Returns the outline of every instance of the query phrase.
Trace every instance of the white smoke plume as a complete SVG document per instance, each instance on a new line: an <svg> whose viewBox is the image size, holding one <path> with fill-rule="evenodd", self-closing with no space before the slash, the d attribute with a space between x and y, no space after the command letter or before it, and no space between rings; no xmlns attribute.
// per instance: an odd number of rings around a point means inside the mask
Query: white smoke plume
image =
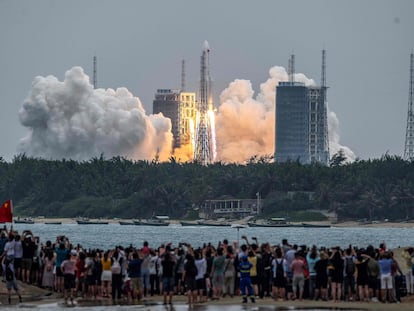
<svg viewBox="0 0 414 311"><path fill-rule="evenodd" d="M339 121L335 112L331 111L328 108L328 125L329 141L330 153L331 157L337 153L341 150L344 152L344 156L346 157L346 162L353 162L356 160L356 156L354 152L348 147L344 146L339 143L340 136L339 135Z"/></svg>
<svg viewBox="0 0 414 311"><path fill-rule="evenodd" d="M260 92L255 99L251 82L247 80L235 80L220 94L220 105L216 117L217 153L217 160L228 163L233 162L243 163L255 156L268 156L274 154L275 128L275 103L276 87L280 81L288 81L288 75L286 71L283 67L276 66L269 69L269 76L268 80L260 85ZM330 145L332 155L340 149L343 149L349 160L353 161L356 157L350 149L339 144L338 123L335 113L328 111L328 117ZM308 86L316 85L314 81L299 73L295 75L295 81L304 83Z"/></svg>
<svg viewBox="0 0 414 311"><path fill-rule="evenodd" d="M154 159L157 154L161 160L167 160L171 153L172 147L171 120L160 114L147 116L139 99L131 94L126 88L110 89L94 89L85 73L81 67L74 67L67 71L63 83L53 76L43 77L39 76L34 79L31 90L18 114L21 124L29 129L29 134L19 142L18 151L31 156L52 159L68 158L78 160L86 160L92 157L99 157L102 153L107 159L116 156L122 156L132 159Z"/></svg>

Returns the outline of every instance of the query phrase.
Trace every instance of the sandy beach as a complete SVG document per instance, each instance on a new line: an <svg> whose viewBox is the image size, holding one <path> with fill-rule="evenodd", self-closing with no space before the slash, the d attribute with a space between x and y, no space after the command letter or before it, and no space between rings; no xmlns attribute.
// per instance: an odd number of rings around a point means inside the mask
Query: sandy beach
<svg viewBox="0 0 414 311"><path fill-rule="evenodd" d="M355 310L376 310L380 311L384 310L399 310L404 311L413 310L414 300L414 296L403 297L401 303L386 304L377 302L376 303L342 302L338 303L330 302L305 300L301 301L275 301L269 297L262 299L257 299L254 307L276 307L282 310L305 309L313 308L342 310L340 309ZM17 295L12 297L11 307L40 309L43 307L54 305L59 306L63 303L63 299L60 294L41 289L34 286L27 285L19 282L23 299L23 303L18 303ZM197 310L222 310L225 306L236 305L240 305L240 310L246 309L241 302L241 297L236 297L232 298L223 298L218 300L196 305ZM112 306L110 299L106 298L89 299L79 298L75 298L75 306L81 307L104 306ZM136 305L136 307L145 306L145 310L166 310L162 303L162 296L154 296L152 297L144 298L141 303ZM187 296L174 296L173 301L175 311L188 310L187 300ZM0 286L0 302L2 306L8 305L7 300L7 294L5 286ZM128 305L126 301L120 301L118 305ZM250 302L248 306L254 306Z"/></svg>

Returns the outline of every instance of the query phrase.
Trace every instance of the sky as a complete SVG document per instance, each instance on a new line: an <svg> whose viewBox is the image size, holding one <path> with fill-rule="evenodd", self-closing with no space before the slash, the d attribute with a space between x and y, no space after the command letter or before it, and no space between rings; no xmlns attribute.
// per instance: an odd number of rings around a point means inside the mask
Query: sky
<svg viewBox="0 0 414 311"><path fill-rule="evenodd" d="M290 53L296 56L296 72L304 75L304 80L320 84L322 48L327 50L327 67L328 103L336 124L337 142L351 150L360 159L378 158L387 153L402 156L404 151L409 81L409 55L414 47L414 1L376 1L277 1L213 0L203 3L199 1L108 1L0 0L0 156L8 161L21 151L39 156L42 150L52 149L58 156L99 153L102 149L108 154L120 152L134 158L154 156L148 149L162 151L171 139L168 134L169 122L161 116L152 116L152 103L155 91L160 88L179 88L181 83L181 59L186 60L186 90L196 92L198 88L200 57L204 40L208 40L211 50L210 63L219 122L226 123L225 115L232 115L220 104L237 99L236 109L250 105L251 109L263 110L257 118L267 120L269 113L267 98L271 98L275 84L284 74ZM87 76L92 77L93 55L98 57L98 91L91 90ZM273 129L255 122L260 131L255 134L273 143L271 133ZM225 132L216 144L223 147ZM248 119L251 114L240 114L239 118ZM254 148L256 143L237 148ZM242 136L243 131L236 128L235 132ZM234 134L233 140L244 139ZM233 156L227 149L228 160ZM261 150L267 154L271 147Z"/></svg>

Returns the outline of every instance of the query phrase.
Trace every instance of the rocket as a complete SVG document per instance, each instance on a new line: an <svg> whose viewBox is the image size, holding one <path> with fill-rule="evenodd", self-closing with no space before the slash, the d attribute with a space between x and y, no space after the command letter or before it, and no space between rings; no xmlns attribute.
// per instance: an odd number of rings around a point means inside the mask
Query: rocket
<svg viewBox="0 0 414 311"><path fill-rule="evenodd" d="M205 112L212 108L213 104L212 87L212 80L210 76L209 63L209 57L210 49L209 44L206 39L203 44L203 48L201 57L200 66L200 79L199 102L199 111Z"/></svg>
<svg viewBox="0 0 414 311"><path fill-rule="evenodd" d="M209 70L209 58L210 48L208 42L204 40L200 62L200 81L199 96L197 104L197 111L195 140L194 153L194 160L204 165L212 163L215 157L215 140L214 117L213 106L212 85L212 81Z"/></svg>

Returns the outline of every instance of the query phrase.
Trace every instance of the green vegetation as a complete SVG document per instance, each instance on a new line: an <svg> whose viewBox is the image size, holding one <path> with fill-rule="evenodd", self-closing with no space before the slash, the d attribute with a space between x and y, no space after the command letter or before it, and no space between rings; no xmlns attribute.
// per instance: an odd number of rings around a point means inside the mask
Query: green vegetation
<svg viewBox="0 0 414 311"><path fill-rule="evenodd" d="M379 159L359 161L349 164L345 163L340 153L333 156L329 167L316 164L303 165L295 161L284 163L273 163L270 158L253 158L246 165L215 163L206 167L195 163L179 163L172 157L169 162L161 163L157 161L132 161L119 157L108 159L101 157L82 162L71 160L57 161L31 158L24 155L17 156L9 163L0 157L0 202L13 198L15 215L30 216L42 215L50 217L73 217L77 216L96 217L149 217L154 214L167 215L173 218L195 218L194 209L208 199L232 198L243 199L254 199L259 191L263 202L263 218L289 215L292 221L310 221L315 216L304 211L316 209L337 212L340 220L365 218L373 220L387 218L391 220L414 219L414 162L386 155Z"/></svg>

